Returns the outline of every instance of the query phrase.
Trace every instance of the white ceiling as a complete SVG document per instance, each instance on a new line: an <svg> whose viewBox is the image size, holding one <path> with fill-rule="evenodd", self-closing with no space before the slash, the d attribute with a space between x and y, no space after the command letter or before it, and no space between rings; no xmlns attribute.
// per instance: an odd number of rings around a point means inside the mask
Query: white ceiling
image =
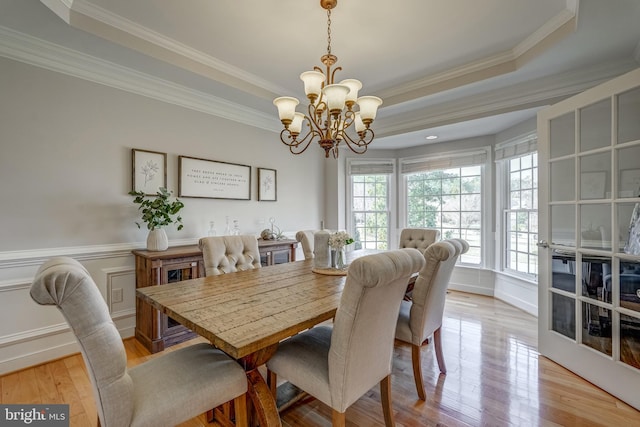
<svg viewBox="0 0 640 427"><path fill-rule="evenodd" d="M378 137L370 148L403 148L427 143L425 136L436 133L439 142L493 134L531 117L543 106L569 96L640 65L640 0L405 0L394 2L375 0L340 0L332 13L332 51L343 68L335 78L357 78L363 82L362 94L379 95L384 101L373 127ZM304 97L299 74L319 64L327 46L326 11L319 7L319 0L240 1L224 0L1 0L0 5L0 29L7 33L30 36L167 81L193 93L260 117L253 125L276 131L280 126L272 99L282 95ZM0 55L12 57L3 47L0 39Z"/></svg>

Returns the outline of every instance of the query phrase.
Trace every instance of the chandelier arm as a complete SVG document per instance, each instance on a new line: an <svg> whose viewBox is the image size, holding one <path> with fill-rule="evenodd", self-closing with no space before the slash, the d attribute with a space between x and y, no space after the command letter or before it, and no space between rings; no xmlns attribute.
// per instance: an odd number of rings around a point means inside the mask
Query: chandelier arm
<svg viewBox="0 0 640 427"><path fill-rule="evenodd" d="M317 132L311 129L309 131L303 138L299 139L293 137L288 129L283 129L280 134L280 138L283 143L284 144L289 147L291 153L296 154L300 154L306 150L317 135L318 136Z"/></svg>
<svg viewBox="0 0 640 427"><path fill-rule="evenodd" d="M327 66L327 75L331 74L330 75L330 79L329 84L333 84L335 81L335 73L340 70L341 72L342 68L343 67L336 67L332 72L329 66Z"/></svg>
<svg viewBox="0 0 640 427"><path fill-rule="evenodd" d="M305 119L308 123L308 126L321 137L324 135L324 132L322 120L323 112L327 112L327 107L325 102L323 101L322 94L320 98L316 104L309 103L308 108L308 113L305 117ZM318 107L324 107L319 111L322 113L318 114ZM320 118L320 122L318 121Z"/></svg>
<svg viewBox="0 0 640 427"><path fill-rule="evenodd" d="M354 124L355 120L355 112L349 109L344 114L343 127L343 131L345 131Z"/></svg>
<svg viewBox="0 0 640 427"><path fill-rule="evenodd" d="M343 132L343 139L349 149L353 152L357 154L362 154L367 151L368 145L373 141L374 137L374 132L370 129L366 129L366 130L358 134L359 138L358 140L352 138L345 132Z"/></svg>

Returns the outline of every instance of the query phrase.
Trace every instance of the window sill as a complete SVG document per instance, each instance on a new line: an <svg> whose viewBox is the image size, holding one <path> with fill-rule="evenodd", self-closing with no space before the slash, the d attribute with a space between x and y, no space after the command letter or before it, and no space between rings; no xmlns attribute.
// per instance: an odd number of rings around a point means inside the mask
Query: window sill
<svg viewBox="0 0 640 427"><path fill-rule="evenodd" d="M530 284L534 286L538 286L538 281L533 279L533 278L515 273L508 271L501 271L495 270L496 274L504 276Z"/></svg>

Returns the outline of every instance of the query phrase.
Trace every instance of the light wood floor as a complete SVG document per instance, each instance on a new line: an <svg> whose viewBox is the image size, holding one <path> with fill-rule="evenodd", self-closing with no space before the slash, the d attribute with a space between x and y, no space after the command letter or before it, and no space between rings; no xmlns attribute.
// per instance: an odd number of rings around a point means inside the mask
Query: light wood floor
<svg viewBox="0 0 640 427"><path fill-rule="evenodd" d="M640 425L640 413L622 402L538 354L537 349L537 323L534 317L492 298L456 292L448 294L442 337L448 373L440 376L431 345L423 347L423 368L428 397L426 403L417 399L412 375L410 347L399 344L395 348L392 381L393 404L397 426L627 426ZM89 381L80 354L0 377L0 403L70 403L71 426L96 426L96 412ZM282 416L283 426L331 426L331 413L328 407L313 399L309 398L287 410ZM377 386L346 411L348 426L384 426ZM125 343L130 367L152 357L135 339L127 339ZM208 425L202 415L185 423L183 427Z"/></svg>

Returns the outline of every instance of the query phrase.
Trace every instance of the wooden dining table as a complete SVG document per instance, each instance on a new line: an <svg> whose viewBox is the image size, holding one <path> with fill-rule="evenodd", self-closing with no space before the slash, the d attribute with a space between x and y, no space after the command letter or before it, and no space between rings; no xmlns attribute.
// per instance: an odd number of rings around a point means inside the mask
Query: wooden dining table
<svg viewBox="0 0 640 427"><path fill-rule="evenodd" d="M155 308L208 340L215 346L239 362L247 373L249 389L248 395L259 426L281 426L280 419L275 399L257 368L265 363L276 350L280 341L334 317L338 307L345 281L345 275L313 273L313 259L281 264L227 274L212 276L137 289L137 296ZM347 261L376 252L367 250L347 252Z"/></svg>

